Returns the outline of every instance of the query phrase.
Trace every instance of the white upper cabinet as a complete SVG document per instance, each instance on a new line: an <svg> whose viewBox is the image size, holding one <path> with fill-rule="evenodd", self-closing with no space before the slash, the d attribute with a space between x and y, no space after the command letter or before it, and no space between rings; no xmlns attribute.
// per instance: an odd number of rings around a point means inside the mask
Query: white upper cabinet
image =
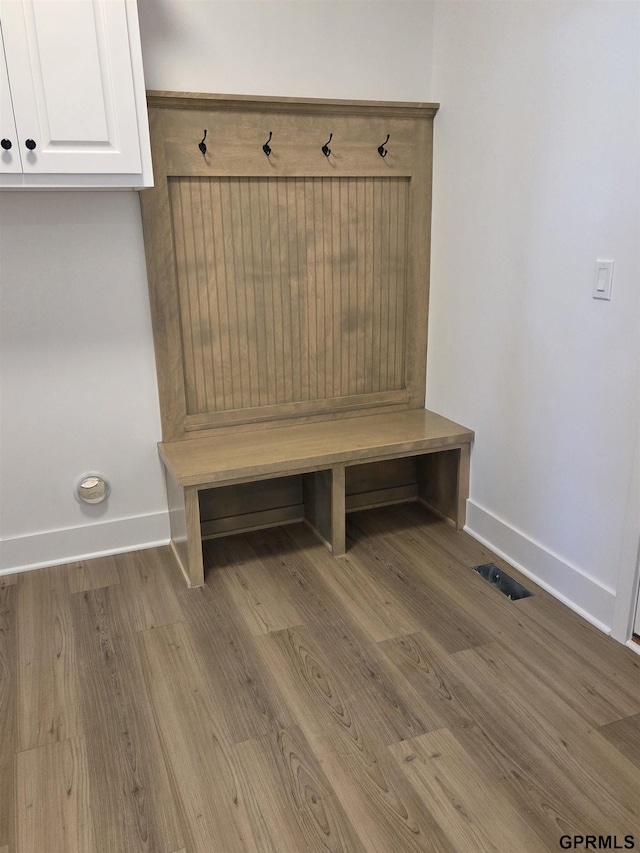
<svg viewBox="0 0 640 853"><path fill-rule="evenodd" d="M0 58L0 172L22 174L22 167L17 134L12 104L6 64L3 53Z"/></svg>
<svg viewBox="0 0 640 853"><path fill-rule="evenodd" d="M5 53L0 106L3 138L11 138L12 147L0 155L0 186L67 187L152 186L149 137L136 0L0 0L0 23Z"/></svg>

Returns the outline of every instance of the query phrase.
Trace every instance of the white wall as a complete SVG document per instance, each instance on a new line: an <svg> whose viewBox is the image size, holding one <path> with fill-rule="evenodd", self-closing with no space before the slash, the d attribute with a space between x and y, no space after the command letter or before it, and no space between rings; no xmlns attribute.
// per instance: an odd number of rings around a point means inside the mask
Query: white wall
<svg viewBox="0 0 640 853"><path fill-rule="evenodd" d="M168 539L166 496L155 443L161 438L138 196L134 193L4 193L0 201L0 373L0 571L53 563L106 551L125 550ZM212 0L140 0L140 17L147 88L156 89L327 97L425 100L430 88L432 12L431 3L386 2L216 2ZM113 484L107 506L85 507L72 496L78 478L89 469L103 471Z"/></svg>
<svg viewBox="0 0 640 853"><path fill-rule="evenodd" d="M146 82L149 89L260 95L392 100L429 100L432 51L432 3L412 0L138 0Z"/></svg>
<svg viewBox="0 0 640 853"><path fill-rule="evenodd" d="M476 429L468 521L471 531L508 555L604 628L612 625L617 584L629 596L638 540L638 480L632 478L639 419L639 208L640 6L636 3L584 2L447 2L436 4L433 92L443 105L436 121L433 252L427 405ZM594 301L591 294L596 258L616 258L612 302Z"/></svg>
<svg viewBox="0 0 640 853"><path fill-rule="evenodd" d="M168 538L164 484L155 444L161 436L138 196L133 192L3 192L0 207L1 300L0 305L0 429L0 470L1 568L8 570L148 544ZM103 471L113 486L107 504L91 507L75 501L74 490L80 475L92 470Z"/></svg>

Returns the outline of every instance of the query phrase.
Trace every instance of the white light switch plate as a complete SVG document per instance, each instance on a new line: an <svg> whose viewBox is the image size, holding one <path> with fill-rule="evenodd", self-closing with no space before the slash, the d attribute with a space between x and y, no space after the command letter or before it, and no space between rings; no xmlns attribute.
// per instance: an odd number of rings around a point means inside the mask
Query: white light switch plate
<svg viewBox="0 0 640 853"><path fill-rule="evenodd" d="M614 260L597 260L593 288L593 299L611 300L611 296L614 268Z"/></svg>

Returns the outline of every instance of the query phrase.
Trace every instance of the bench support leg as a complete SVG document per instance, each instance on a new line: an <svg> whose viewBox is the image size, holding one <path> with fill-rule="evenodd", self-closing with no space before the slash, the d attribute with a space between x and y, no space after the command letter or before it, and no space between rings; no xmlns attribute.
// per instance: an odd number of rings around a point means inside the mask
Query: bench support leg
<svg viewBox="0 0 640 853"><path fill-rule="evenodd" d="M345 466L341 465L333 469L331 502L332 528L332 554L337 557L346 553L346 523Z"/></svg>
<svg viewBox="0 0 640 853"><path fill-rule="evenodd" d="M165 469L165 473L170 519L171 541L170 545L176 561L189 587L200 586L204 584L204 575L198 492L196 487L183 488L177 484L169 471Z"/></svg>
<svg viewBox="0 0 640 853"><path fill-rule="evenodd" d="M469 491L470 447L467 443L461 447L450 450L434 452L417 458L418 500L427 506L460 530L464 527L466 520L466 503Z"/></svg>
<svg viewBox="0 0 640 853"><path fill-rule="evenodd" d="M345 467L341 465L332 468L303 475L303 497L305 509L305 522L330 550L333 555L345 554Z"/></svg>

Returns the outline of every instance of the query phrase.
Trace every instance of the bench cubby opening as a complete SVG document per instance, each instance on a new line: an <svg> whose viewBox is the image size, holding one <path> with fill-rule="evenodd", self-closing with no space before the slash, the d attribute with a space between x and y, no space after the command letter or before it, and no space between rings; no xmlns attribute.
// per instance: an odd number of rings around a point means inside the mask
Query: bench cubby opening
<svg viewBox="0 0 640 853"><path fill-rule="evenodd" d="M274 477L212 488L198 489L198 507L201 539L206 540L261 529L295 523L304 522L334 554L337 548L344 553L344 542L340 543L340 527L344 528L337 519L344 515L344 490L342 468L338 467L282 477Z"/></svg>
<svg viewBox="0 0 640 853"><path fill-rule="evenodd" d="M445 520L457 526L464 512L464 503L466 496L460 488L461 462L461 447L431 453L355 465L347 465L345 472L345 504L347 513L381 506L410 502L420 502Z"/></svg>

